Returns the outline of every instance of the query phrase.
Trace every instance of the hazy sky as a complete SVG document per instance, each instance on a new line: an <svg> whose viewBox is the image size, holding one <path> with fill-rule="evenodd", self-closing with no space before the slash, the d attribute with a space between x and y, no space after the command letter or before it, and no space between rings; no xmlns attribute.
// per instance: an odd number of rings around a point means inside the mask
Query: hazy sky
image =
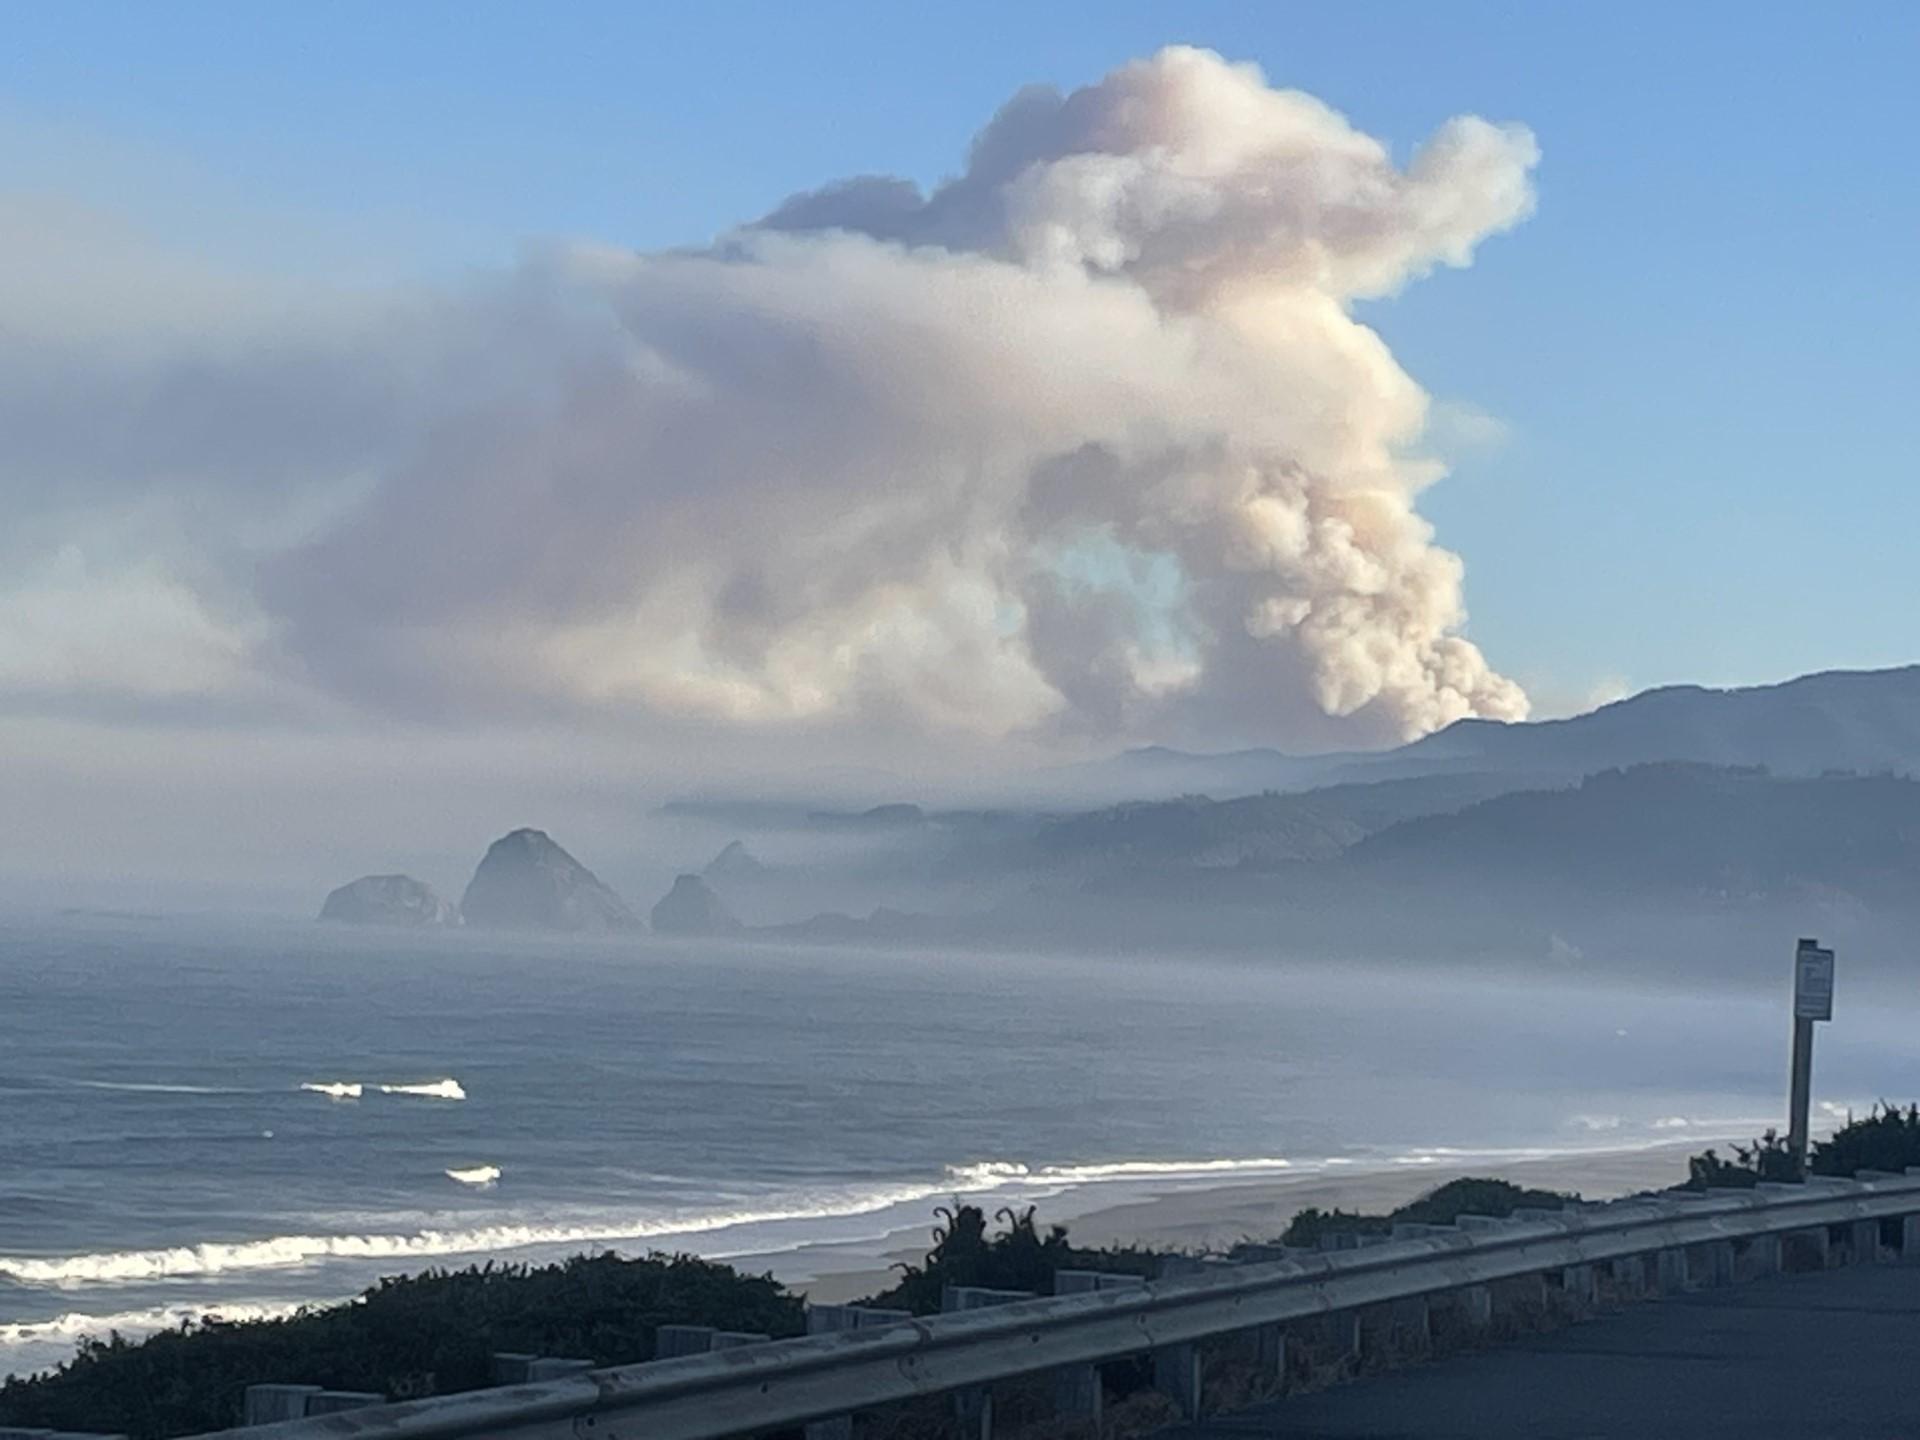
<svg viewBox="0 0 1920 1440"><path fill-rule="evenodd" d="M20 8L0 60L0 800L51 818L14 870L134 864L153 827L198 814L189 865L218 868L230 833L298 870L316 833L350 839L369 817L426 850L565 789L609 811L689 777L812 763L961 771L1135 743L1378 745L1466 714L1560 713L1629 687L1907 662L1920 594L1910 412L1920 180L1910 162L1920 15L1907 6L971 6L944 12L845 6L254 6ZM316 776L338 782L326 823L291 815Z"/></svg>

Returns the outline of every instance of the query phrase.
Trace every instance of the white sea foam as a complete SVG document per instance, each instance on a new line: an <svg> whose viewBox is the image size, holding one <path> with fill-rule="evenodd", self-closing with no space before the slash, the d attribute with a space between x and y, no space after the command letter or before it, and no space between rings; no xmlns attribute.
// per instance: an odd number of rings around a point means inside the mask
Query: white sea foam
<svg viewBox="0 0 1920 1440"><path fill-rule="evenodd" d="M130 1082L113 1082L78 1079L68 1082L79 1087L108 1091L136 1093L215 1095L229 1095L255 1093L241 1088L162 1083Z"/></svg>
<svg viewBox="0 0 1920 1440"><path fill-rule="evenodd" d="M323 1094L335 1099L360 1099L369 1088L383 1094L454 1101L464 1101L468 1094L458 1080L447 1077L424 1082L400 1083L373 1083L358 1081L303 1082L300 1090Z"/></svg>
<svg viewBox="0 0 1920 1440"><path fill-rule="evenodd" d="M1536 1159L1593 1157L1637 1151L1672 1141L1650 1138L1635 1144L1492 1148L1428 1147L1375 1156L1296 1161L1275 1157L1034 1165L1010 1161L982 1161L948 1167L939 1180L770 1199L764 1206L693 1213L642 1213L563 1221L534 1219L463 1228L423 1228L406 1233L292 1234L163 1248L46 1256L0 1255L0 1278L38 1287L65 1288L308 1267L334 1260L425 1261L547 1247L575 1247L637 1242L662 1243L747 1226L842 1219L870 1215L904 1204L953 1195L983 1198L1010 1191L1030 1196L1096 1185L1279 1175L1310 1176L1333 1165L1390 1168ZM446 1171L459 1184L486 1185L499 1175L495 1166ZM1720 1122L1736 1132L1739 1122Z"/></svg>
<svg viewBox="0 0 1920 1440"><path fill-rule="evenodd" d="M1089 1184L1121 1180L1198 1178L1232 1174L1270 1173L1292 1169L1295 1163L1281 1157L1159 1161L1142 1160L1030 1167L1016 1162L985 1162L948 1168L950 1177L957 1185L992 1187L1013 1182L1027 1182L1044 1185L1063 1184Z"/></svg>
<svg viewBox="0 0 1920 1440"><path fill-rule="evenodd" d="M0 1372L28 1375L47 1370L70 1358L78 1341L90 1337L104 1339L115 1332L134 1340L190 1322L197 1323L212 1320L239 1322L281 1318L296 1312L307 1302L283 1301L233 1301L196 1306L174 1305L99 1314L72 1311L44 1321L0 1323Z"/></svg>
<svg viewBox="0 0 1920 1440"><path fill-rule="evenodd" d="M687 1215L641 1215L578 1223L508 1223L459 1229L422 1229L413 1233L289 1234L250 1240L204 1242L187 1246L45 1257L0 1255L0 1276L29 1285L66 1288L95 1284L122 1284L258 1270L301 1268L336 1259L424 1260L554 1246L607 1244L689 1237L740 1226L855 1217L941 1196L982 1196L1013 1187L1030 1191L1125 1180L1197 1178L1277 1172L1290 1167L1287 1160L1269 1158L1236 1160L1128 1161L1094 1164L1030 1166L1019 1162L988 1161L948 1167L942 1179L798 1198L791 1203ZM498 1176L496 1166L445 1172L461 1184L485 1185Z"/></svg>
<svg viewBox="0 0 1920 1440"><path fill-rule="evenodd" d="M489 1254L545 1246L597 1245L698 1235L737 1226L857 1216L955 1191L950 1182L881 1188L769 1208L719 1211L690 1215L648 1215L575 1223L508 1223L459 1229L428 1228L411 1233L341 1235L289 1234L249 1240L205 1242L184 1246L47 1257L0 1255L0 1277L34 1286L70 1288L92 1284L122 1284L250 1271L300 1268L333 1259L426 1260L452 1256Z"/></svg>
<svg viewBox="0 0 1920 1440"><path fill-rule="evenodd" d="M64 1342L69 1344L88 1336L104 1338L113 1332L135 1336L173 1328L187 1322L197 1323L211 1319L232 1322L280 1318L296 1313L306 1302L260 1302L240 1301L199 1306L171 1305L103 1314L69 1312L45 1321L0 1323L0 1347Z"/></svg>
<svg viewBox="0 0 1920 1440"><path fill-rule="evenodd" d="M443 1078L429 1082L406 1084L379 1084L378 1089L384 1094L403 1095L457 1101L468 1099L467 1093L459 1082L452 1078Z"/></svg>

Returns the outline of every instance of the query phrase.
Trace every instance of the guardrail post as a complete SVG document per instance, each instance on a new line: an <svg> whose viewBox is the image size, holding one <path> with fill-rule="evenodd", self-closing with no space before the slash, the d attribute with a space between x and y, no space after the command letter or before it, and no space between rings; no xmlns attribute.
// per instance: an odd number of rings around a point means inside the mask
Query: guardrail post
<svg viewBox="0 0 1920 1440"><path fill-rule="evenodd" d="M1616 1258L1606 1261L1607 1273L1617 1295L1626 1299L1638 1299L1646 1287L1645 1256L1631 1255Z"/></svg>
<svg viewBox="0 0 1920 1440"><path fill-rule="evenodd" d="M1879 1221L1875 1219L1853 1221L1849 1229L1849 1262L1854 1265L1876 1264L1879 1257Z"/></svg>
<svg viewBox="0 0 1920 1440"><path fill-rule="evenodd" d="M1493 1316L1493 1298L1491 1290L1487 1285L1471 1285L1452 1292L1457 1298L1461 1315L1468 1328L1477 1331L1483 1331L1491 1327Z"/></svg>
<svg viewBox="0 0 1920 1440"><path fill-rule="evenodd" d="M1905 1263L1920 1263L1920 1211L1901 1216L1901 1231L1900 1260ZM1920 1167L1905 1167L1904 1179L1920 1178Z"/></svg>
<svg viewBox="0 0 1920 1440"><path fill-rule="evenodd" d="M991 1440L993 1419L993 1399L991 1386L974 1386L955 1391L953 1399L956 1418L964 1440ZM942 1290L942 1313L960 1312L1037 1298L1033 1292L986 1287L946 1285Z"/></svg>
<svg viewBox="0 0 1920 1440"><path fill-rule="evenodd" d="M1580 1264L1563 1268L1561 1272L1562 1288L1577 1313L1583 1315L1591 1313L1598 1305L1599 1298L1597 1274L1594 1264Z"/></svg>
<svg viewBox="0 0 1920 1440"><path fill-rule="evenodd" d="M1681 1293L1690 1288L1686 1251L1682 1248L1664 1248L1654 1253L1654 1292L1662 1296Z"/></svg>
<svg viewBox="0 0 1920 1440"><path fill-rule="evenodd" d="M490 1380L495 1387L525 1382L528 1368L537 1357L533 1353L521 1352L494 1352L490 1358Z"/></svg>
<svg viewBox="0 0 1920 1440"><path fill-rule="evenodd" d="M713 1347L713 1339L717 1332L715 1327L678 1324L669 1324L656 1327L654 1359L663 1360L708 1353Z"/></svg>
<svg viewBox="0 0 1920 1440"><path fill-rule="evenodd" d="M1104 1385L1099 1364L1082 1364L1061 1368L1054 1375L1055 1409L1062 1415L1090 1420L1097 1431L1103 1411ZM1131 1274L1063 1269L1055 1272L1053 1279L1055 1295L1095 1293L1112 1290L1137 1289L1145 1284L1144 1277Z"/></svg>
<svg viewBox="0 0 1920 1440"><path fill-rule="evenodd" d="M1182 1418L1193 1421L1202 1417L1202 1377L1200 1349L1197 1345L1189 1343L1176 1345L1154 1352L1154 1386L1172 1400Z"/></svg>
<svg viewBox="0 0 1920 1440"><path fill-rule="evenodd" d="M243 1427L323 1415L384 1404L387 1397L378 1392L333 1390L317 1385L268 1383L247 1386L243 1398Z"/></svg>
<svg viewBox="0 0 1920 1440"><path fill-rule="evenodd" d="M813 1335L882 1327L911 1320L912 1316L909 1310L851 1305L816 1305L808 1307L806 1314L807 1334ZM853 1417L850 1413L810 1422L804 1428L805 1440L852 1440Z"/></svg>
<svg viewBox="0 0 1920 1440"><path fill-rule="evenodd" d="M242 1426L252 1426L305 1417L307 1397L320 1393L323 1387L316 1385L264 1383L248 1385L244 1391Z"/></svg>
<svg viewBox="0 0 1920 1440"><path fill-rule="evenodd" d="M1271 1379L1284 1390L1287 1380L1287 1343L1285 1327L1279 1325L1263 1325L1254 1330L1257 1374Z"/></svg>
<svg viewBox="0 0 1920 1440"><path fill-rule="evenodd" d="M1752 1278L1761 1278L1779 1274L1783 1268L1783 1248L1781 1237L1775 1233L1752 1237L1748 1242L1747 1253L1752 1259L1749 1273Z"/></svg>
<svg viewBox="0 0 1920 1440"><path fill-rule="evenodd" d="M1798 1271L1818 1271L1827 1269L1829 1261L1829 1234L1825 1225L1786 1232L1781 1236L1783 1269Z"/></svg>

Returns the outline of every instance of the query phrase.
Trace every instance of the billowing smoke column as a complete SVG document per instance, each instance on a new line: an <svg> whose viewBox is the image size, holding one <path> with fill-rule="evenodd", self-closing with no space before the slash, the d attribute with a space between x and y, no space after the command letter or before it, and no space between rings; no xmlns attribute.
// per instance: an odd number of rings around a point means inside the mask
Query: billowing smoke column
<svg viewBox="0 0 1920 1440"><path fill-rule="evenodd" d="M288 657L329 687L362 697L526 698L753 725L910 724L931 732L1130 733L1360 744L1406 738L1465 716L1522 717L1526 698L1462 637L1461 562L1435 545L1414 499L1438 468L1409 456L1424 426L1427 399L1350 307L1446 264L1529 213L1535 144L1526 130L1456 118L1398 169L1384 148L1317 101L1203 51L1172 48L1071 94L1024 90L976 138L964 173L926 195L904 181L862 177L799 196L709 249L648 254L570 251L533 265L489 301L491 334L518 379L438 427L322 535L265 560L258 591Z"/></svg>

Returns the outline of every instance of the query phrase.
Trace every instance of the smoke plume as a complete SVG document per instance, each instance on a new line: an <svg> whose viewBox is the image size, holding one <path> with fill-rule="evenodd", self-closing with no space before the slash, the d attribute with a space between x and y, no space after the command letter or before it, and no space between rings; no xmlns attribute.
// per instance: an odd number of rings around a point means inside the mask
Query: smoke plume
<svg viewBox="0 0 1920 1440"><path fill-rule="evenodd" d="M121 513L150 515L161 491L240 517L217 536L161 525L192 550L165 582L191 587L255 671L382 711L639 715L758 730L910 728L924 734L1220 738L1321 746L1397 741L1467 716L1522 717L1527 700L1463 635L1462 568L1415 509L1438 466L1416 457L1428 400L1352 308L1448 264L1528 215L1536 145L1523 128L1450 120L1404 164L1319 101L1200 50L1170 49L1072 93L1021 91L976 136L962 173L927 193L898 178L858 177L798 195L709 247L651 253L568 247L470 290L192 357L187 397L206 425L168 436L167 465ZM304 453L274 459L260 409L314 416L291 431ZM222 421L221 387L258 403ZM121 357L86 383L121 383Z"/></svg>

